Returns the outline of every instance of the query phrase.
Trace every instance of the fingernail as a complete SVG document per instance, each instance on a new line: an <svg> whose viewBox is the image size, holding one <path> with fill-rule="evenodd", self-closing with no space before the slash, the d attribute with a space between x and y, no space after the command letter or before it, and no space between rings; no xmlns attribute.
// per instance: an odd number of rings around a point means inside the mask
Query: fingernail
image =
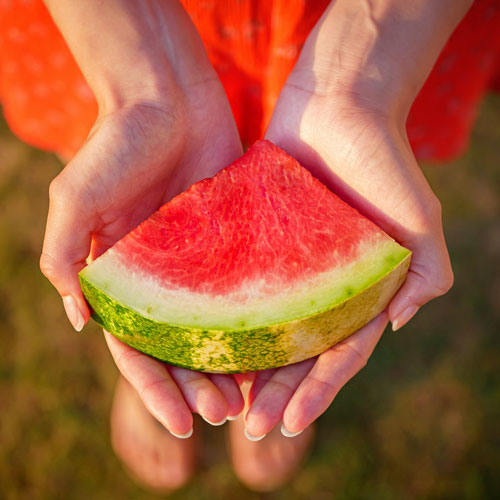
<svg viewBox="0 0 500 500"><path fill-rule="evenodd" d="M84 319L77 305L76 299L72 296L64 296L62 298L64 307L68 318L75 330L79 332L81 331L85 323Z"/></svg>
<svg viewBox="0 0 500 500"><path fill-rule="evenodd" d="M248 432L246 428L244 430L244 434L247 439L254 442L262 440L266 435L267 434L264 434L260 436L254 436Z"/></svg>
<svg viewBox="0 0 500 500"><path fill-rule="evenodd" d="M239 414L232 416L227 416L227 420L230 421L234 421L236 420L241 416L242 412L239 413Z"/></svg>
<svg viewBox="0 0 500 500"><path fill-rule="evenodd" d="M414 304L408 307L395 318L392 322L392 331L396 331L406 324L417 312L420 308Z"/></svg>
<svg viewBox="0 0 500 500"><path fill-rule="evenodd" d="M301 430L297 432L289 432L285 427L283 423L281 426L281 432L285 437L289 437L289 438L298 436L300 434L304 431L302 430Z"/></svg>
<svg viewBox="0 0 500 500"><path fill-rule="evenodd" d="M213 426L220 426L224 424L227 421L228 417L223 418L223 419L218 422L213 422L209 420L203 416L202 415L203 420L204 420L209 424Z"/></svg>
<svg viewBox="0 0 500 500"><path fill-rule="evenodd" d="M192 436L193 432L193 428L191 428L187 433L183 434L177 434L171 431L168 431L175 437L181 439L186 439Z"/></svg>

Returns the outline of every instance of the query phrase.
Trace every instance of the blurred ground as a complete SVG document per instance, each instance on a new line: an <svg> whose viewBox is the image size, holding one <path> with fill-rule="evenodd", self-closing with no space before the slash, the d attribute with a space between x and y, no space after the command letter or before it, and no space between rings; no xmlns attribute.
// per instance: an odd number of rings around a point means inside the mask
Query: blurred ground
<svg viewBox="0 0 500 500"><path fill-rule="evenodd" d="M197 480L171 498L199 500L232 499L368 499L372 500L421 499L491 499L500 497L500 239L500 98L491 96L484 103L467 155L450 165L424 168L427 177L443 203L445 227L457 281L451 293L425 307L411 324L396 334L387 331L365 370L344 389L319 423L319 436L312 456L290 485L277 493L257 496L240 485L232 473L223 447L224 428L203 428L207 444ZM150 499L159 498L134 486L110 450L108 420L112 392L117 373L98 328L93 324L79 334L73 331L65 317L59 297L37 269L46 215L48 184L61 167L55 156L32 149L13 137L2 122L0 132L0 495L1 499Z"/></svg>

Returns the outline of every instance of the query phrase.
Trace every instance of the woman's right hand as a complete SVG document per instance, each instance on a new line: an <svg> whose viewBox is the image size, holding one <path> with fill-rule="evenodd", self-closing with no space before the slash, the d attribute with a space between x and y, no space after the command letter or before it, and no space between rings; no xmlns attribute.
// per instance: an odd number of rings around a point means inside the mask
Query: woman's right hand
<svg viewBox="0 0 500 500"><path fill-rule="evenodd" d="M96 96L99 106L99 116L85 144L51 184L49 212L41 262L41 269L61 295L70 321L78 331L89 320L90 312L81 291L77 276L88 260L98 256L163 204L198 180L212 175L242 154L242 148L231 111L221 84L209 63L200 39L188 16L178 2L112 0L108 2L47 2L50 10ZM135 350L106 333L107 343L120 371L138 392L149 411L174 435L187 435L192 427L192 412L198 413L209 422L218 423L241 412L244 402L233 376L208 375L166 365Z"/></svg>
<svg viewBox="0 0 500 500"><path fill-rule="evenodd" d="M281 420L288 433L301 432L328 408L341 388L365 365L389 321L395 331L407 323L424 304L448 291L453 282L453 274L443 232L440 203L432 191L417 163L406 135L405 123L410 108L447 38L466 11L470 2L416 0L412 2L377 0L368 3L361 0L338 0L330 4L303 47L300 58L280 94L266 137L285 150L346 201L366 215L413 253L407 279L385 311L353 335L311 360L257 374L250 393L250 407L245 419L247 432L255 436L266 434Z"/></svg>

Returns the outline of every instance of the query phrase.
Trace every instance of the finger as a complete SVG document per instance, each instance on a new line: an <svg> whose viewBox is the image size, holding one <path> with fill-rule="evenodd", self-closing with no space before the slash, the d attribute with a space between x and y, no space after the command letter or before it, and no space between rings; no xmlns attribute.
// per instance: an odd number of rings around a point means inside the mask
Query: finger
<svg viewBox="0 0 500 500"><path fill-rule="evenodd" d="M227 417L229 420L233 420L243 411L244 401L241 391L233 375L213 374L207 375L210 379L223 395L227 403L228 407Z"/></svg>
<svg viewBox="0 0 500 500"><path fill-rule="evenodd" d="M149 189L149 196L137 201L138 194L144 192L147 176L141 176L140 168L153 170L153 163L144 148L136 147L137 137L130 138L131 128L127 113L134 113L129 109L120 114L111 115L94 127L94 133L59 175L52 182L49 190L50 204L40 264L42 271L61 294L68 317L75 328L79 331L90 316L88 307L81 291L77 273L84 267L91 250L91 240L94 247L94 257L103 250L103 237L110 246L135 225L122 222L128 220L138 223L158 207L159 194L155 190L163 192L164 188L157 184ZM147 134L148 149L155 151L156 163L161 155L164 168L172 165L172 158L177 158L174 148L169 148L170 154L160 155L151 145L151 141L161 139L153 138L153 134ZM132 209L133 216L123 217L123 211L109 209L113 205L130 207L141 206L140 210ZM130 180L133 173L134 189L130 190ZM106 234L101 233L104 226L108 226ZM157 134L162 132L158 125Z"/></svg>
<svg viewBox="0 0 500 500"><path fill-rule="evenodd" d="M328 408L339 391L357 372L363 368L380 338L388 322L387 312L383 312L376 318L357 332L319 356L315 364L294 393L283 414L283 424L288 433L296 433L303 430Z"/></svg>
<svg viewBox="0 0 500 500"><path fill-rule="evenodd" d="M396 331L409 321L416 313L422 305L433 299L446 293L451 287L453 283L453 273L442 231L440 235L420 242L417 240L408 274L405 282L391 302L388 311L393 330Z"/></svg>
<svg viewBox="0 0 500 500"><path fill-rule="evenodd" d="M205 374L187 369L170 366L169 370L172 377L181 391L185 400L192 412L197 413L205 420L213 425L221 425L226 421L228 413L228 405L222 393L210 379Z"/></svg>
<svg viewBox="0 0 500 500"><path fill-rule="evenodd" d="M170 375L165 364L146 355L121 342L108 332L104 331L106 341L117 366L121 373L135 389L149 412L167 429L176 436L188 437L192 431L193 421L192 414L177 385Z"/></svg>
<svg viewBox="0 0 500 500"><path fill-rule="evenodd" d="M251 406L261 391L266 385L278 369L275 368L256 372L248 395L248 402L249 406Z"/></svg>
<svg viewBox="0 0 500 500"><path fill-rule="evenodd" d="M79 187L67 181L67 177L61 174L52 181L49 191L50 201L45 235L40 263L40 267L43 273L55 287L63 299L63 303L68 317L74 328L80 331L89 318L90 313L80 288L78 273L85 265L85 260L89 253L94 222L90 216L82 210L86 205L79 191Z"/></svg>
<svg viewBox="0 0 500 500"><path fill-rule="evenodd" d="M245 420L245 429L253 436L261 436L270 432L278 422L282 419L284 410L297 388L314 364L317 358L313 358L291 365L274 370L270 377L266 375L260 379L259 384L264 384L261 388L247 413Z"/></svg>

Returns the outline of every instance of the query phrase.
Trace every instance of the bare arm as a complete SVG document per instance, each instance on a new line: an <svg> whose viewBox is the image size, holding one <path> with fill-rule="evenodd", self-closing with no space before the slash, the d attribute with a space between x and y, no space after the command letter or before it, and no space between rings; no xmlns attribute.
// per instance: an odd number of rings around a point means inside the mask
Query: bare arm
<svg viewBox="0 0 500 500"><path fill-rule="evenodd" d="M202 178L213 175L221 165L228 164L241 155L242 149L230 108L221 85L207 58L201 41L187 14L178 1L86 0L47 0L48 7L97 99L100 114L87 141L51 184L49 212L41 262L41 269L61 295L69 318L76 329L82 329L90 314L78 282L78 272L83 268L88 257L95 258L172 197ZM172 433L186 436L192 427L192 411L210 421L217 422L242 411L243 402L239 389L231 376L210 376L166 365L126 346L110 335L106 336L109 347L121 372L136 389L150 412Z"/></svg>
<svg viewBox="0 0 500 500"><path fill-rule="evenodd" d="M297 85L315 94L330 95L346 94L354 99L362 99L386 114L395 110L407 112L429 74L441 50L451 34L472 4L473 0L337 0L331 4L310 34L288 84Z"/></svg>
<svg viewBox="0 0 500 500"><path fill-rule="evenodd" d="M313 360L258 374L251 393L253 402L246 419L247 431L254 435L266 434L281 419L289 432L300 432L327 409L340 389L365 365L390 319L394 329L401 328L426 302L448 291L454 281L442 228L440 204L427 183L412 152L406 135L405 124L408 112L444 44L472 2L449 0L338 0L330 5L308 38L297 64L281 93L266 135L309 168L349 202L375 221L392 236L413 252L411 265L407 280L386 311L357 333Z"/></svg>
<svg viewBox="0 0 500 500"><path fill-rule="evenodd" d="M187 14L177 0L162 2L154 0L88 0L84 1L66 0L45 0L46 5L98 100L101 113L121 105L126 101L138 101L142 99L166 100L177 90L176 86L183 87L205 79L215 78L215 74L206 56L202 43Z"/></svg>

